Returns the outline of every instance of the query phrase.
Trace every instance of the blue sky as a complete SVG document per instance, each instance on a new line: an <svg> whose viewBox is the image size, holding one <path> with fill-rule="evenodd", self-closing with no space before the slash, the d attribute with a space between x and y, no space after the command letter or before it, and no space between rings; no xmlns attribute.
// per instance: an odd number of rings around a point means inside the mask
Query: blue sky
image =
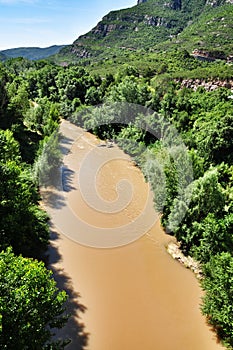
<svg viewBox="0 0 233 350"><path fill-rule="evenodd" d="M70 44L80 35L85 33L95 26L105 14L112 10L130 7L136 5L137 0L47 0L0 0L0 50L18 47L45 47L57 44Z"/></svg>

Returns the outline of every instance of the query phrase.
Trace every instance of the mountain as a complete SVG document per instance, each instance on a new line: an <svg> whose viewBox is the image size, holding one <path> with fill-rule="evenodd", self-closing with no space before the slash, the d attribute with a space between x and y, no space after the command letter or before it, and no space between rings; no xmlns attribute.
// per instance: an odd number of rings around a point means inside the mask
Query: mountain
<svg viewBox="0 0 233 350"><path fill-rule="evenodd" d="M125 51L144 51L151 52L163 49L178 47L182 47L186 48L191 52L196 49L205 50L221 50L225 56L233 53L233 42L232 44L233 30L232 24L233 16L233 0L138 0L138 4L131 8L117 11L113 11L106 15L91 31L75 40L73 44L62 49L56 57L58 61L101 60L118 57Z"/></svg>
<svg viewBox="0 0 233 350"><path fill-rule="evenodd" d="M37 60L46 58L59 52L66 45L55 45L46 48L32 47L26 47L16 48L4 50L1 51L0 54L2 54L8 58L24 57L30 60Z"/></svg>
<svg viewBox="0 0 233 350"><path fill-rule="evenodd" d="M1 51L0 54L0 61L3 61L7 59L6 55L4 55Z"/></svg>
<svg viewBox="0 0 233 350"><path fill-rule="evenodd" d="M187 26L178 36L169 42L164 42L160 47L167 48L177 46L184 48L190 52L194 51L201 52L206 52L217 58L225 58L233 54L233 28L232 24L233 20L233 1L226 2L220 6L214 6L213 8L203 11L197 19L192 24Z"/></svg>

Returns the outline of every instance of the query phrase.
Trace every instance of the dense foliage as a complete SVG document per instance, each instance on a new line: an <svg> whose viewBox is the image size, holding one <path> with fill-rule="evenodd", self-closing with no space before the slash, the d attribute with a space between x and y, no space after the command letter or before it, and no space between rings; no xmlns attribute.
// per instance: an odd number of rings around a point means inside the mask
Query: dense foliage
<svg viewBox="0 0 233 350"><path fill-rule="evenodd" d="M62 327L66 321L66 317L61 315L64 313L63 305L66 299L66 293L58 290L54 281L51 277L52 272L47 270L42 262L40 262L20 256L15 256L9 248L4 252L0 253L0 343L1 349L39 349L62 349L65 343L59 341L55 342L51 341L53 333L52 329Z"/></svg>
<svg viewBox="0 0 233 350"><path fill-rule="evenodd" d="M39 207L38 174L45 185L60 162L60 155L56 147L60 136L56 133L61 118L68 118L103 138L113 139L134 158L143 171L153 190L156 209L161 212L161 224L178 239L184 252L200 262L203 272L202 285L205 291L202 306L202 311L225 344L233 348L233 164L233 127L232 64L226 64L226 57L232 54L232 4L224 0L212 1L199 0L170 1L150 0L140 5L120 11L112 11L91 31L50 59L63 64L58 66L46 61L31 62L23 58L7 60L7 54L25 56L37 60L41 52L38 48L0 53L0 91L0 251L0 344L2 349L64 349L65 343L52 342L52 328L61 327L66 319L62 316L65 293L58 291L51 276L42 263L31 258L40 259L48 244L49 234L46 213ZM171 151L168 146L145 129L145 124L172 137L169 123L175 127L186 146L185 157L180 143ZM136 104L151 109L151 113L144 119L143 113L132 113L125 124L119 116L119 124L115 119L121 111L117 110L116 102ZM190 54L197 48L200 56L207 55L207 59L198 60ZM182 173L181 169L191 163L193 174ZM55 52L59 48L53 47L42 53L47 55ZM106 110L91 109L104 102Z"/></svg>
<svg viewBox="0 0 233 350"><path fill-rule="evenodd" d="M117 73L117 66L106 63L100 70L101 65L86 69L81 66L71 65L66 67L58 66L44 61L32 62L22 59L9 60L0 66L0 147L1 151L0 166L2 183L0 187L1 199L0 205L1 217L1 250L11 245L15 253L34 257L38 254L37 247L43 251L48 241L47 220L45 213L38 207L39 197L37 192L35 178L41 159L46 158L46 146L49 141L55 146L58 138L54 135L61 117L70 119L101 137L115 139L136 161L141 168L155 193L155 205L162 215L162 225L178 238L185 253L193 256L202 264L204 276L203 287L206 291L202 309L207 316L210 323L216 326L219 336L228 344L233 345L232 327L233 323L232 309L233 301L232 287L233 217L233 168L232 164L233 106L232 91L226 87L216 87L207 89L199 84L217 77L223 80L232 76L232 66L218 61L213 63L197 61L184 50L176 50L168 54L161 53L135 56L131 66L124 64ZM170 132L168 128L169 123L175 127L185 144L189 159L184 158L178 146L172 155L168 148L157 138L144 130L142 126L146 122L155 128L159 126L161 130ZM118 102L126 102L151 108L151 113L145 121L142 114L132 114L126 125L120 121L116 124L114 105ZM177 166L179 162L184 166L191 161L193 171L193 180L190 184ZM158 163L162 165L166 195L162 192L154 179L161 173ZM105 113L98 113L98 109L91 108L103 102L105 103ZM197 85L193 88L184 87L183 78ZM18 258L9 253L2 253L3 260L9 255L13 260ZM49 159L45 159L46 167L51 171ZM59 157L54 146L55 158L59 165ZM185 189L181 195L179 190L180 182ZM198 83L195 79L199 75L203 78ZM158 161L148 163L147 158ZM141 64L147 60L147 66Z"/></svg>
<svg viewBox="0 0 233 350"><path fill-rule="evenodd" d="M208 317L209 322L215 326L219 336L229 346L233 345L232 331L233 321L232 307L233 301L231 272L233 245L233 190L232 141L233 131L232 126L233 106L232 93L230 89L221 87L208 91L203 86L195 89L184 88L179 82L174 82L172 73L165 78L157 75L146 80L138 76L137 68L129 67L123 72L119 73L107 88L104 95L102 91L103 81L97 89L102 99L108 106L108 102L122 102L135 103L153 108L156 112L150 116L150 125L167 130L168 121L177 128L188 149L189 158L192 163L194 180L187 185L185 191L179 196L179 189L180 183L184 184L186 180L177 166L178 159L185 167L185 160L180 152L172 156L160 141L149 135L141 125L149 119L144 120L142 115L131 115L131 120L127 119L128 125L116 124L116 118L119 114L119 110L114 109L114 105L101 110L101 114L96 110L85 111L84 106L79 106L71 115L73 121L86 128L91 130L99 136L116 140L124 150L132 156L143 170L155 193L155 207L162 212L162 223L179 241L184 252L192 256L202 264L204 277L202 286L207 291L203 303L202 310ZM158 185L158 178L161 172L161 165L165 176ZM160 189L163 180L165 183L166 191ZM224 268L220 267L222 262L221 257L227 257L224 261ZM153 155L160 166L151 161ZM225 66L225 70L232 70L232 66ZM107 125L98 127L102 122ZM190 60L187 55L186 64ZM146 163L149 156L150 162ZM206 69L210 69L211 63Z"/></svg>
<svg viewBox="0 0 233 350"><path fill-rule="evenodd" d="M24 75L25 71L30 71L31 66L28 61L20 59L10 61L0 67L0 175L1 179L0 190L0 252L0 304L0 349L64 349L65 342L52 341L52 328L61 328L64 324L66 319L63 315L66 292L59 292L54 281L51 277L52 272L47 271L43 263L28 258L42 259L48 244L49 236L48 219L47 215L39 206L40 198L33 170L35 161L39 158L46 144L52 136L58 125L59 117L56 104L52 104L44 95L39 106L30 98L33 94L33 82L29 78L25 79Z"/></svg>

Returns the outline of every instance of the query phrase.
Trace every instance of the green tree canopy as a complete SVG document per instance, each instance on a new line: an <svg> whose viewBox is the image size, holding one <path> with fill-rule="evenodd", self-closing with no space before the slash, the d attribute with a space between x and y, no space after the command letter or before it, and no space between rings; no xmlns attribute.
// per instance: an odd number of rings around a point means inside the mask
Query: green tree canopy
<svg viewBox="0 0 233 350"><path fill-rule="evenodd" d="M202 309L205 315L207 315L210 323L215 326L220 336L229 344L233 346L233 273L233 256L229 253L221 253L211 258L204 268L205 279L203 280L202 284L206 292L203 301Z"/></svg>
<svg viewBox="0 0 233 350"><path fill-rule="evenodd" d="M64 343L60 345L52 340L53 328L61 328L65 324L67 317L63 315L64 311L64 303L67 297L65 291L59 291L54 280L51 277L52 272L47 270L42 262L38 262L21 256L15 256L9 247L6 252L0 252L0 349L8 349L21 350L64 349Z"/></svg>
<svg viewBox="0 0 233 350"><path fill-rule="evenodd" d="M16 253L22 253L27 256L39 256L40 252L44 250L47 246L49 233L48 234L47 219L47 214L38 207L38 203L39 197L30 174L28 170L24 170L12 160L6 163L0 163L0 176L1 180L0 187L0 248L4 250L7 246L12 245Z"/></svg>

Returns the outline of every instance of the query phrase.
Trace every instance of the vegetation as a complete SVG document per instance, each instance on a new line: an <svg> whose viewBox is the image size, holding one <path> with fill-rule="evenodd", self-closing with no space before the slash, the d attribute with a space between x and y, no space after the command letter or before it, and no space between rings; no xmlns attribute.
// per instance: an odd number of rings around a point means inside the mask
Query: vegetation
<svg viewBox="0 0 233 350"><path fill-rule="evenodd" d="M204 298L203 311L205 314L210 315L209 321L214 327L218 333L220 337L225 339L226 343L232 347L233 344L232 339L232 295L233 261L232 254L228 253L222 253L212 256L209 262L205 266L205 278L203 282L203 286L206 291L206 294Z"/></svg>
<svg viewBox="0 0 233 350"><path fill-rule="evenodd" d="M73 44L62 49L54 58L57 62L81 62L87 65L103 61L116 61L120 58L126 62L125 56L131 55L135 53L141 55L153 52L173 50L179 48L185 49L190 53L196 49L211 52L213 57L219 58L219 53L221 53L220 57L225 58L232 53L232 17L233 6L226 1L211 1L199 0L191 1L185 0L179 1L175 0L169 1L147 0L146 2L134 7L118 11L112 11L101 20L91 31L75 40Z"/></svg>
<svg viewBox="0 0 233 350"><path fill-rule="evenodd" d="M45 48L33 47L26 47L2 50L0 53L0 60L2 60L1 57L2 53L4 55L3 58L5 57L5 59L21 57L32 60L39 60L44 59L50 56L58 53L65 45L56 45L49 47Z"/></svg>
<svg viewBox="0 0 233 350"><path fill-rule="evenodd" d="M52 272L47 270L42 262L38 262L34 260L14 255L9 247L5 252L0 253L0 340L1 349L63 349L67 342L52 341L53 329L62 327L68 318L62 315L64 311L63 305L66 299L66 293L58 290L54 281L51 277Z"/></svg>
<svg viewBox="0 0 233 350"><path fill-rule="evenodd" d="M143 171L155 194L154 199L156 209L161 212L161 224L178 239L184 252L201 262L203 273L202 285L205 291L201 309L227 346L233 347L233 296L232 289L233 215L233 151L232 147L233 125L232 66L223 60L203 61L195 59L189 52L197 46L198 29L203 28L201 48L221 52L225 55L232 53L231 41L226 45L230 31L229 18L232 18L232 6L221 0L215 8L206 5L206 1L183 1L182 9L172 6L164 7L164 1L149 1L131 9L110 13L92 32L78 40L72 47L73 53L78 47L87 52L79 64L55 65L51 60L32 61L22 58L7 60L0 64L0 173L1 177L0 194L0 271L0 344L3 349L64 349L65 343L56 344L51 341L52 328L64 325L62 313L65 294L57 290L50 274L41 263L33 259L41 259L48 244L49 236L46 213L39 207L38 173L45 186L55 167L60 165L60 156L56 147L59 137L57 131L61 118L67 118L103 138L113 139L134 158ZM146 116L136 108L125 123L123 117L125 110L117 108L119 102L139 105L152 110ZM70 54L70 47L65 47L61 56L57 56L57 61L75 62L81 53ZM178 132L179 140L171 150L169 142L175 135L174 126ZM181 172L182 167L188 167L191 161L193 174L187 175ZM164 26L152 26L150 21L164 19ZM149 132L150 128L159 130L164 139ZM115 26L113 31L103 34L110 22ZM220 31L220 20L223 16L226 26ZM92 108L104 102L104 109ZM53 164L48 153L48 147L52 152ZM158 177L164 187L158 186ZM187 146L183 154L182 143ZM45 168L40 174L42 162ZM157 18L147 18L148 14ZM87 56L90 47L91 56ZM217 34L214 38L213 29Z"/></svg>
<svg viewBox="0 0 233 350"><path fill-rule="evenodd" d="M3 61L7 59L7 58L1 51L0 53L0 61Z"/></svg>
<svg viewBox="0 0 233 350"><path fill-rule="evenodd" d="M104 81L98 83L99 99L110 105L99 112L91 109L85 112L85 106L79 106L71 115L74 122L92 131L97 135L104 138L115 139L125 151L129 153L143 170L155 193L155 206L162 214L162 224L169 232L174 234L179 241L184 252L192 256L202 264L204 276L202 285L206 292L203 302L202 311L207 315L209 322L215 326L221 339L229 346L233 346L232 331L233 318L231 305L233 304L231 266L232 262L233 242L232 184L233 178L232 155L232 139L233 131L232 126L233 104L231 90L221 87L212 91L208 91L200 87L195 90L181 87L180 81L174 82L172 73L166 77L157 75L146 80L138 75L138 71L129 66L125 71L121 71L109 85L104 94L100 94ZM184 158L180 148L174 156L166 144L147 132L141 126L146 124L157 130L168 130L168 120L178 130L188 149L189 160ZM125 111L119 109L119 105L113 106L118 102L135 103L153 108L157 112L146 117L142 114L135 114L129 113L132 119L127 119L127 126L122 123L121 115ZM182 170L191 160L193 169L193 180L190 184L186 177L182 177ZM222 260L218 256L227 257L224 261L224 267L218 266ZM210 62L206 69L207 73L212 64ZM180 186L186 189L180 194ZM158 178L161 174L162 168L163 174L158 183ZM187 55L186 65L190 59ZM162 63L167 64L166 59ZM225 66L226 71L230 68Z"/></svg>
<svg viewBox="0 0 233 350"><path fill-rule="evenodd" d="M64 68L45 61L31 62L24 59L12 59L1 65L0 143L1 153L0 169L2 182L0 187L1 199L0 207L1 215L1 250L12 245L17 260L19 254L29 257L40 257L48 243L47 215L38 207L39 197L36 187L35 176L41 169L40 165L42 158L47 170L41 177L46 185L46 176L53 170L46 151L48 141L52 146L54 162L59 165L60 159L56 149L57 138L55 134L61 117L69 118L102 137L115 139L140 165L155 192L155 207L163 212L162 223L166 229L173 233L181 243L184 252L193 256L203 264L203 270L206 275L202 286L207 290L202 309L211 323L215 324L222 339L232 346L232 314L231 310L232 296L225 284L218 285L222 293L228 293L223 310L214 298L218 295L212 292L212 286L220 283L210 271L220 260L213 260L214 256L232 256L233 240L232 234L233 230L232 195L233 169L232 165L233 101L231 97L231 90L221 87L210 92L200 87L194 90L182 86L182 75L191 80L199 69L211 80L210 72L221 73L223 77L228 77L233 67L220 62L210 63L197 61L185 51L176 51L165 55L161 53L156 58L157 69L144 71L135 66L125 66L115 75L108 73L104 76L89 72L85 68L73 65ZM145 122L155 128L166 129L169 122L175 126L188 148L189 160L185 160L180 152L175 158L159 139L144 130L141 125ZM120 118L118 124L114 119L117 113L113 106L117 102L126 102L152 108L153 112L144 120L142 115L132 114L126 126ZM192 161L194 181L190 183L182 176L176 162ZM148 157L158 159L164 170L165 194L154 181L160 170L155 163L147 163ZM90 113L89 108L103 102L110 103L105 114L94 111ZM179 180L183 184L186 191L179 197ZM213 312L212 301L216 314L219 306L219 317ZM221 269L223 277L228 268ZM158 69L159 63L167 69ZM187 209L182 221L183 208ZM224 262L230 264L230 258ZM100 114L102 126L100 127Z"/></svg>
<svg viewBox="0 0 233 350"><path fill-rule="evenodd" d="M233 11L232 4L226 4L223 6L217 7L207 11L203 13L199 16L198 20L193 23L193 25L189 26L179 35L178 39L179 45L191 51L196 48L204 50L211 51L213 56L218 56L218 52L222 54L223 57L227 55L232 54L232 46L228 44L231 40L232 36L231 29L232 31L232 19Z"/></svg>
<svg viewBox="0 0 233 350"><path fill-rule="evenodd" d="M47 215L39 206L40 198L35 180L33 163L38 159L46 143L52 136L58 125L59 115L55 105L43 97L39 106L30 99L33 94L33 88L32 80L24 78L24 73L30 70L30 63L22 59L8 61L0 67L1 84L0 91L0 174L1 178L0 195L0 257L0 345L1 349L64 349L67 341L58 342L52 340L53 328L62 328L67 318L63 313L67 293L58 291L55 282L51 277L52 272L47 270L42 262L38 262L35 258L41 260L47 248L49 238L48 219Z"/></svg>

